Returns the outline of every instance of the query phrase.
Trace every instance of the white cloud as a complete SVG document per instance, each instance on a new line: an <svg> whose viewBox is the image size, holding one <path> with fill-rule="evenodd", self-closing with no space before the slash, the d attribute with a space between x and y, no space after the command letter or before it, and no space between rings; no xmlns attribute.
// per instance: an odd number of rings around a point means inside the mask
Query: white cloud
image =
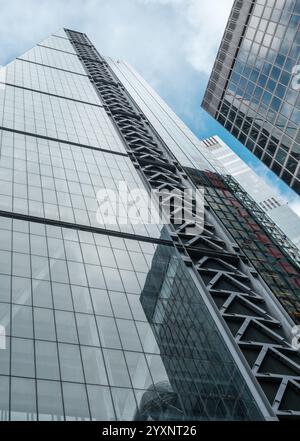
<svg viewBox="0 0 300 441"><path fill-rule="evenodd" d="M206 85L207 77L227 21L232 0L214 0L211 11L212 0L84 0L51 0L51 5L49 0L12 0L8 2L2 0L0 20L0 64L4 64L27 50L61 27L67 27L86 32L102 54L117 58L125 59L135 67L141 74L173 107L175 111L197 131L203 128L200 105L201 93Z"/></svg>
<svg viewBox="0 0 300 441"><path fill-rule="evenodd" d="M219 46L234 0L142 0L138 0L144 4L167 5L175 10L177 15L181 18L181 33L185 34L181 44L187 61L197 70L206 74L210 74L215 57L216 52Z"/></svg>
<svg viewBox="0 0 300 441"><path fill-rule="evenodd" d="M0 22L0 65L4 64L27 50L61 27L67 27L86 32L101 53L112 57L124 59L131 63L159 94L171 104L176 112L197 131L203 130L203 120L200 107L201 91L203 90L225 27L233 0L214 0L212 9L212 0L84 0L51 0L51 5L49 0L13 0L6 2L2 0Z"/></svg>
<svg viewBox="0 0 300 441"><path fill-rule="evenodd" d="M209 74L214 63L215 55L220 43L225 27L228 18L233 4L233 0L206 0L202 1L192 0L188 2L187 15L187 20L190 25L190 30L186 46L186 50L189 60L194 68L206 74Z"/></svg>
<svg viewBox="0 0 300 441"><path fill-rule="evenodd" d="M234 0L164 0L87 0L83 2L79 0L52 0L50 5L49 1L43 0L13 0L9 2L1 1L0 36L2 45L0 51L0 63L5 59L8 52L14 53L22 52L60 27L67 26L82 29L92 36L97 37L95 42L106 54L130 58L140 64L147 62L149 69L154 62L161 71L174 63L189 63L200 72L209 73L232 5Z"/></svg>
<svg viewBox="0 0 300 441"><path fill-rule="evenodd" d="M202 72L209 74L211 70L214 60L214 56L219 45L233 4L233 0L202 0L151 0L149 1L168 3L174 6L180 7L180 13L186 23L187 30L186 34L185 49L187 56L193 67Z"/></svg>

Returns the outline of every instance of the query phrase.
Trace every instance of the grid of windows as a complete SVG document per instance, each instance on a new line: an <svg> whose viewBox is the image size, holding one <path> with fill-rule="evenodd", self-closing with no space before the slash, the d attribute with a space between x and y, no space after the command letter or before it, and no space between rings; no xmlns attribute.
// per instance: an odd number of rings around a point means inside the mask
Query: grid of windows
<svg viewBox="0 0 300 441"><path fill-rule="evenodd" d="M0 171L0 209L10 211L69 222L122 231L142 235L159 237L161 233L161 225L133 223L136 218L134 210L131 217L132 225L120 215L116 224L99 223L96 213L98 208L97 194L98 190L109 189L118 191L120 185L126 182L127 191L143 188L143 184L129 158L82 147L69 145L0 130L1 148ZM119 200L116 208L111 200L110 210L113 214L117 208L128 214L123 201ZM134 200L130 202L132 208L137 207L137 211L142 205L142 201ZM148 204L146 199L143 205ZM149 206L146 211L151 211ZM99 203L103 202L100 197Z"/></svg>
<svg viewBox="0 0 300 441"><path fill-rule="evenodd" d="M213 73L207 91L212 92L215 86L212 99L208 99L208 94L204 99L204 107L223 125L272 170L297 192L300 192L300 172L299 168L300 148L300 90L294 83L295 72L293 69L298 65L300 45L300 13L299 2L294 0L280 1L260 0L255 3L246 22L247 17L240 16L240 25L245 20L245 30L232 65L228 65L228 81L222 97L215 100L218 82L225 80L221 75L214 84ZM234 26L234 21L231 16L227 29ZM241 1L236 0L235 7L239 9ZM217 58L223 57L221 49Z"/></svg>
<svg viewBox="0 0 300 441"><path fill-rule="evenodd" d="M70 54L64 52L60 52L56 50L39 46L36 46L21 56L20 59L42 64L56 68L61 69L67 70L78 74L87 75L80 61L76 55Z"/></svg>
<svg viewBox="0 0 300 441"><path fill-rule="evenodd" d="M53 35L57 37L68 39L68 38L64 29L60 29L56 31Z"/></svg>
<svg viewBox="0 0 300 441"><path fill-rule="evenodd" d="M7 66L5 71L6 77L6 82L15 85L70 98L100 105L101 103L100 99L91 83L87 77L56 69L50 68L40 65L32 63L27 63L21 60L15 60Z"/></svg>
<svg viewBox="0 0 300 441"><path fill-rule="evenodd" d="M79 102L75 102L65 99L17 88L10 86L5 86L5 88L0 90L0 125L4 127L45 136L120 152L126 152L120 138L114 129L111 121L107 114L103 108Z"/></svg>
<svg viewBox="0 0 300 441"><path fill-rule="evenodd" d="M146 411L140 404L150 389L156 404L160 401L159 394L166 385L172 398L176 397L176 409L170 404L166 415L162 402L155 411L163 419L180 415L180 419L219 418L255 419L259 417L247 388L206 311L205 307L183 264L178 260L172 247L13 220L0 218L0 276L1 280L0 301L1 321L6 327L6 349L0 351L1 419L50 419L54 420L131 419ZM216 387L212 398L209 393L196 391L204 386L204 382ZM157 309L153 314L153 301ZM172 340L167 338L172 330Z"/></svg>
<svg viewBox="0 0 300 441"><path fill-rule="evenodd" d="M40 45L48 47L59 50L76 54L76 53L72 45L69 41L68 39L60 38L54 35L51 35L51 36L41 42Z"/></svg>

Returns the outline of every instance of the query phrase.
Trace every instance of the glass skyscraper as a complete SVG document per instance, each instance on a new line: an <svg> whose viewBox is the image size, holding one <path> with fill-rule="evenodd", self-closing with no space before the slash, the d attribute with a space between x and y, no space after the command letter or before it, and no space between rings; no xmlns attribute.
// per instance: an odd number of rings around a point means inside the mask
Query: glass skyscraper
<svg viewBox="0 0 300 441"><path fill-rule="evenodd" d="M268 167L300 195L300 168L299 164L300 154L300 96L299 67L300 33L300 0L235 0L233 7L203 100L202 106L206 110Z"/></svg>
<svg viewBox="0 0 300 441"><path fill-rule="evenodd" d="M127 64L103 58L85 34L69 30L60 30L8 65L0 89L1 111L0 192L0 420L267 420L281 418L297 418L300 414L300 364L298 351L291 344L291 331L297 320L300 279L296 256L291 260L273 244L277 267L291 276L284 288L286 296L280 299L275 266L269 283L251 263L251 253L244 254L232 233L234 224L228 229L211 201L206 201L204 229L200 229L197 220L183 219L180 225L174 224L172 216L161 224L126 222L119 216L115 225L101 221L97 215L98 206L97 191L104 189L118 190L120 182L128 185L129 189L194 189L199 176L216 176L209 162L196 147L198 140L138 75ZM193 171L195 154L198 159L198 171ZM266 249L255 249L257 259ZM170 212L177 209L175 201Z"/></svg>

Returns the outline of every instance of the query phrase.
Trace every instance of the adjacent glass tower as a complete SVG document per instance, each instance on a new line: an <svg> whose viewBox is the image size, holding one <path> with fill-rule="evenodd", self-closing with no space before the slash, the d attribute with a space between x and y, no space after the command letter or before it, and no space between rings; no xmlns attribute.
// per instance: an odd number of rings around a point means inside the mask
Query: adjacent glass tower
<svg viewBox="0 0 300 441"><path fill-rule="evenodd" d="M120 216L115 226L104 222L96 216L98 207L97 192L102 189L116 190L125 181L130 189L174 189L195 188L182 164L192 166L194 154L201 158L201 169L213 173L206 158L192 147L197 140L164 104L160 111L164 113L164 119L149 114L155 109L150 101L144 107L121 75L117 76L117 63L102 58L85 34L62 29L7 66L5 81L1 82L0 221L0 418L4 420L258 420L300 416L300 365L298 353L290 343L291 329L294 323L287 312L287 303L281 303L239 248L230 232L220 222L212 207L205 212L205 229L200 231L197 221L184 220L176 226L171 219L161 224L126 222ZM292 312L297 313L297 265L289 262L294 291L288 291ZM142 86L140 100L156 95Z"/></svg>
<svg viewBox="0 0 300 441"><path fill-rule="evenodd" d="M300 0L236 0L233 7L203 100L202 106L265 164L296 192L300 195L300 170L299 166L300 150L300 106L299 59L300 37Z"/></svg>

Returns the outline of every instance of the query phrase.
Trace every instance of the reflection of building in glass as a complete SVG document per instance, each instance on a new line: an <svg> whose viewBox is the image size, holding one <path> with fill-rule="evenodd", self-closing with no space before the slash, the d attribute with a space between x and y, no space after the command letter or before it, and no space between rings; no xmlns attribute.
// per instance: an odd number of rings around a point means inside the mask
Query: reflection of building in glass
<svg viewBox="0 0 300 441"><path fill-rule="evenodd" d="M181 420L183 416L182 410L178 408L178 396L173 390L169 383L166 381L155 384L155 386L151 386L146 392L144 392L141 398L135 419L139 421L156 421L163 420L168 421L177 420Z"/></svg>
<svg viewBox="0 0 300 441"><path fill-rule="evenodd" d="M139 406L138 414L140 418L158 420L180 420L184 419L197 420L241 420L254 419L259 418L248 394L246 385L221 338L198 290L183 264L173 253L171 249L159 246L153 258L151 269L147 276L144 288L141 295L141 303L153 334L153 338L161 359L163 370L154 385L143 394Z"/></svg>
<svg viewBox="0 0 300 441"><path fill-rule="evenodd" d="M299 1L290 0L273 0L246 1L236 0L229 19L202 105L208 112L237 138L267 166L299 194L300 190L300 171L299 167L300 151L300 99L298 83L295 81L293 68L299 64L300 29L299 31L300 11Z"/></svg>

